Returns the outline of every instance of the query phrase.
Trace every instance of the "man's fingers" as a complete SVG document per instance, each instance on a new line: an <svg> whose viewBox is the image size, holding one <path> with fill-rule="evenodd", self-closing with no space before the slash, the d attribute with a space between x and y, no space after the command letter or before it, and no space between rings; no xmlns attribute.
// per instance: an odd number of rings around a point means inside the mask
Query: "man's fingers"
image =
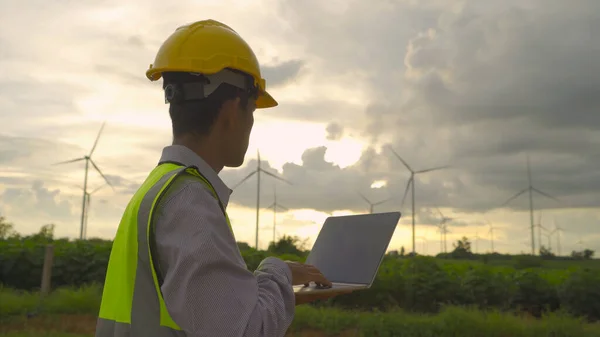
<svg viewBox="0 0 600 337"><path fill-rule="evenodd" d="M325 277L321 272L317 271L313 272L312 272L309 274L313 282L318 283L324 285L330 286L331 284L331 282L325 278Z"/></svg>

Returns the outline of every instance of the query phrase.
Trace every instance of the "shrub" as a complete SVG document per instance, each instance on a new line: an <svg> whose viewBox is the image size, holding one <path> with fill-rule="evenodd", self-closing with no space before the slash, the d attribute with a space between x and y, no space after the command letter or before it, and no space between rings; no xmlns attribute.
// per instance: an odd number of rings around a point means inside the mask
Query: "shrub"
<svg viewBox="0 0 600 337"><path fill-rule="evenodd" d="M572 273L568 279L559 287L559 294L562 307L575 315L583 316L589 319L600 319L600 273L587 269L583 269Z"/></svg>

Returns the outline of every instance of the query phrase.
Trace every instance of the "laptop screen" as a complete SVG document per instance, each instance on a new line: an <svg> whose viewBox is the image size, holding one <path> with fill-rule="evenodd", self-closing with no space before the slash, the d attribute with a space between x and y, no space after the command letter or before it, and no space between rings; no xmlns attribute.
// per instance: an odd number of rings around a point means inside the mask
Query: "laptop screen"
<svg viewBox="0 0 600 337"><path fill-rule="evenodd" d="M370 284L374 278L392 237L400 216L399 212L367 214L332 217L327 218L307 258L306 263L311 264L318 268L330 282L361 284Z"/></svg>

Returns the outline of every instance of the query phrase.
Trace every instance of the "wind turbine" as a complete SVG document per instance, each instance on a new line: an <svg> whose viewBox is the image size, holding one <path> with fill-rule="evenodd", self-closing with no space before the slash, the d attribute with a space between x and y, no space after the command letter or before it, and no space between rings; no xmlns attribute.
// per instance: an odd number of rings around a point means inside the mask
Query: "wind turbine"
<svg viewBox="0 0 600 337"><path fill-rule="evenodd" d="M552 250L551 243L551 238L552 234L548 232L549 233L543 233L544 237L545 235L548 241L548 248L550 252Z"/></svg>
<svg viewBox="0 0 600 337"><path fill-rule="evenodd" d="M286 211L289 209L284 206L278 203L277 200L276 186L274 186L274 202L268 207L266 208L272 208L273 210L273 242L275 245L276 235L276 220L277 208L278 208L284 211Z"/></svg>
<svg viewBox="0 0 600 337"><path fill-rule="evenodd" d="M478 244L480 237L478 236L478 232L476 229L475 238L474 236L475 240L475 253L478 254Z"/></svg>
<svg viewBox="0 0 600 337"><path fill-rule="evenodd" d="M422 246L424 254L425 256L427 253L427 249L428 241L425 237L421 236L416 237L422 241Z"/></svg>
<svg viewBox="0 0 600 337"><path fill-rule="evenodd" d="M494 231L495 227L493 227L491 223L488 220L489 229L488 233L490 234L491 242L491 253L494 253Z"/></svg>
<svg viewBox="0 0 600 337"><path fill-rule="evenodd" d="M447 222L452 220L452 218L446 217L444 215L438 207L436 207L436 209L441 216L441 220L439 224L438 225L438 232L440 232L440 251L444 251L445 252L444 246L445 246L444 240L445 234L446 229L447 231L446 224Z"/></svg>
<svg viewBox="0 0 600 337"><path fill-rule="evenodd" d="M501 207L506 206L509 202L518 197L526 192L529 192L530 216L531 243L532 255L535 255L535 249L534 226L533 201L533 193L534 191L541 195L559 202L561 201L555 197L548 194L536 188L532 185L531 171L530 166L530 160L528 155L527 157L527 167L528 183L528 187L519 192L507 200Z"/></svg>
<svg viewBox="0 0 600 337"><path fill-rule="evenodd" d="M87 237L88 217L90 208L91 196L92 195L105 186L107 184L103 184L98 187L91 192L87 192L83 191L86 193L86 202L85 211L84 226L82 238L84 239ZM78 186L79 188L83 190L82 186Z"/></svg>
<svg viewBox="0 0 600 337"><path fill-rule="evenodd" d="M580 246L580 248L584 248L583 247L584 242L581 236L579 236L579 240L576 242L574 243Z"/></svg>
<svg viewBox="0 0 600 337"><path fill-rule="evenodd" d="M52 165L57 165L77 162L85 160L85 170L83 190L82 208L80 230L80 239L83 239L85 222L86 212L86 202L88 194L87 191L88 176L89 164L91 163L95 170L99 173L109 186L114 189L113 185L110 182L94 162L91 157L95 150L102 132L106 123L105 121L101 127L99 131L95 141L89 154L79 158L74 159L56 163Z"/></svg>
<svg viewBox="0 0 600 337"><path fill-rule="evenodd" d="M231 189L234 189L250 178L255 174L257 175L257 187L256 210L256 218L255 241L255 249L258 249L259 227L259 220L260 198L260 176L261 172L265 174L274 178L292 185L292 183L287 180L277 176L263 169L262 170L259 150L257 150L257 165L256 169L249 174Z"/></svg>
<svg viewBox="0 0 600 337"><path fill-rule="evenodd" d="M450 166L444 166L427 169L415 171L390 147L390 149L392 152L403 164L411 173L410 177L407 183L406 187L402 201L402 206L403 204L408 192L409 187L411 187L412 201L411 205L412 207L412 252L415 253L415 196L414 175L444 169Z"/></svg>
<svg viewBox="0 0 600 337"><path fill-rule="evenodd" d="M368 203L370 207L369 209L369 213L373 214L374 206L376 206L382 204L389 201L393 199L393 197L388 198L384 200L379 201L374 203L372 202L359 192L357 192L360 197L366 202Z"/></svg>
<svg viewBox="0 0 600 337"><path fill-rule="evenodd" d="M562 228L556 225L556 223L555 219L553 219L554 225L555 228L552 230L551 235L556 234L557 238L557 256L559 256L561 255L560 236L560 235L563 230Z"/></svg>
<svg viewBox="0 0 600 337"><path fill-rule="evenodd" d="M447 253L447 233L448 233L452 232L448 230L447 225L448 224L444 224L441 230L443 234L444 242L443 249L444 247L444 252Z"/></svg>
<svg viewBox="0 0 600 337"><path fill-rule="evenodd" d="M538 228L538 243L540 250L542 246L542 235L544 235L548 237L548 249L552 250L551 249L551 243L550 238L552 234L552 232L542 225L542 212L540 211L539 213L538 222L536 225ZM547 233L543 233L542 230L546 232Z"/></svg>

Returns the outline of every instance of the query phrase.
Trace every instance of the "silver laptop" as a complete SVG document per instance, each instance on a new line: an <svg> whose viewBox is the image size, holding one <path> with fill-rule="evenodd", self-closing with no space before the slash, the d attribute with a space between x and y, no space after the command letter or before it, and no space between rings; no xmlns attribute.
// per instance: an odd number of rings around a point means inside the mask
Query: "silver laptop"
<svg viewBox="0 0 600 337"><path fill-rule="evenodd" d="M333 292L343 290L370 288L374 280L399 220L401 216L400 212L379 213L328 217L325 222L309 254L305 263L313 265L319 269L328 280L332 282L332 287L321 287L312 283L307 286L302 285L294 286L294 292Z"/></svg>

